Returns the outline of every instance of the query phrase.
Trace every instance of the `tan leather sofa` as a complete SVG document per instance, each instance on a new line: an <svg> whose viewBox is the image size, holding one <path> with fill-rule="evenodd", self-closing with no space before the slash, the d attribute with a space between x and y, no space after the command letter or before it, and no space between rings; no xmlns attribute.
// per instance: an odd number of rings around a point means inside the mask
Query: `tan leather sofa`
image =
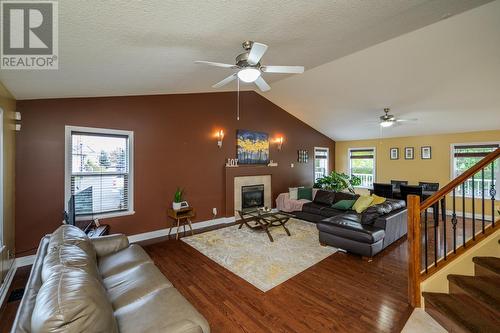
<svg viewBox="0 0 500 333"><path fill-rule="evenodd" d="M129 245L127 237L119 234L90 239L78 228L64 224L52 234L44 237L39 246L34 264L11 332L20 333L63 332L72 333L77 332L136 333L140 332L199 333L207 333L211 330L206 320L173 286L154 264L151 259L141 247L135 244Z"/></svg>

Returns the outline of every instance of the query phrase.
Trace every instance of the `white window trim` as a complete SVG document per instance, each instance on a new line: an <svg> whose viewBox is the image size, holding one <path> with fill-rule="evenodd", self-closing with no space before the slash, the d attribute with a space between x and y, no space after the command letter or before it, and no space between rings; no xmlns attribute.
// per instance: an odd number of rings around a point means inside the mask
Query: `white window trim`
<svg viewBox="0 0 500 333"><path fill-rule="evenodd" d="M452 181L455 177L454 178L455 172L455 165L454 154L455 146L474 145L478 145L499 144L500 146L500 141L488 141L484 142L472 142L458 143L454 143L450 145L450 181ZM495 200L500 200L500 193L499 189L495 187L496 191L496 196ZM497 179L497 187L498 187L499 182L500 178L500 172L496 175ZM466 198L471 198L473 197L469 195L465 195ZM490 199L492 198L490 196L486 197L485 195L485 201L487 198ZM481 199L481 197L475 197L475 199ZM496 161L497 164L500 161Z"/></svg>
<svg viewBox="0 0 500 333"><path fill-rule="evenodd" d="M313 149L314 158L313 163L313 183L317 182L316 181L315 176L315 171L316 149L320 149L328 151L327 152L327 160L326 171L326 175L329 175L330 171L329 168L330 156L330 152L328 147L316 147L316 145Z"/></svg>
<svg viewBox="0 0 500 333"><path fill-rule="evenodd" d="M85 127L73 126L65 125L65 183L65 209L68 210L68 202L71 196L71 181L72 165L71 161L72 155L72 147L71 136L72 132L86 132L94 134L98 134L119 135L128 136L129 168L129 177L128 210L126 211L106 213L96 214L92 216L96 219L100 219L109 218L132 215L135 214L134 207L134 131Z"/></svg>
<svg viewBox="0 0 500 333"><path fill-rule="evenodd" d="M377 176L376 169L377 171L376 164L376 157L377 159L376 147L350 147L352 148L348 148L347 154L348 164L348 175L351 176L351 160L350 156L351 154L351 150L368 149L373 149L374 154L373 161L373 183L377 182L376 181ZM354 186L355 188L372 189L369 187L363 186L359 185L361 186Z"/></svg>

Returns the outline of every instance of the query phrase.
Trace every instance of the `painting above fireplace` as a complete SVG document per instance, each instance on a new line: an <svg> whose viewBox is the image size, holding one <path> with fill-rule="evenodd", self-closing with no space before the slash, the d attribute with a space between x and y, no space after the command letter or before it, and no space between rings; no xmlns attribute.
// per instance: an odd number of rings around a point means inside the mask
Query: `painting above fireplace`
<svg viewBox="0 0 500 333"><path fill-rule="evenodd" d="M238 164L269 164L269 137L267 133L245 130L237 130L237 148Z"/></svg>

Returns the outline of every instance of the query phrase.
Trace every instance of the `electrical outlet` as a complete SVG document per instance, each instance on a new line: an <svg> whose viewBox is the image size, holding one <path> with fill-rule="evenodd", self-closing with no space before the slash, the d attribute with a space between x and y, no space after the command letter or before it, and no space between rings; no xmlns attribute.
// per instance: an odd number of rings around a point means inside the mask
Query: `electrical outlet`
<svg viewBox="0 0 500 333"><path fill-rule="evenodd" d="M214 218L217 214L217 208L213 208L212 212L214 216Z"/></svg>

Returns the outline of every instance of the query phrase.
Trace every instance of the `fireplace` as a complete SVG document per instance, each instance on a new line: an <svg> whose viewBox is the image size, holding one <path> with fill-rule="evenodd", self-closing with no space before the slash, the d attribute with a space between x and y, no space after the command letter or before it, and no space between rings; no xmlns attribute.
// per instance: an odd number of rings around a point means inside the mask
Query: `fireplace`
<svg viewBox="0 0 500 333"><path fill-rule="evenodd" d="M242 209L259 208L264 206L264 184L259 185L243 186L241 188L241 203Z"/></svg>

